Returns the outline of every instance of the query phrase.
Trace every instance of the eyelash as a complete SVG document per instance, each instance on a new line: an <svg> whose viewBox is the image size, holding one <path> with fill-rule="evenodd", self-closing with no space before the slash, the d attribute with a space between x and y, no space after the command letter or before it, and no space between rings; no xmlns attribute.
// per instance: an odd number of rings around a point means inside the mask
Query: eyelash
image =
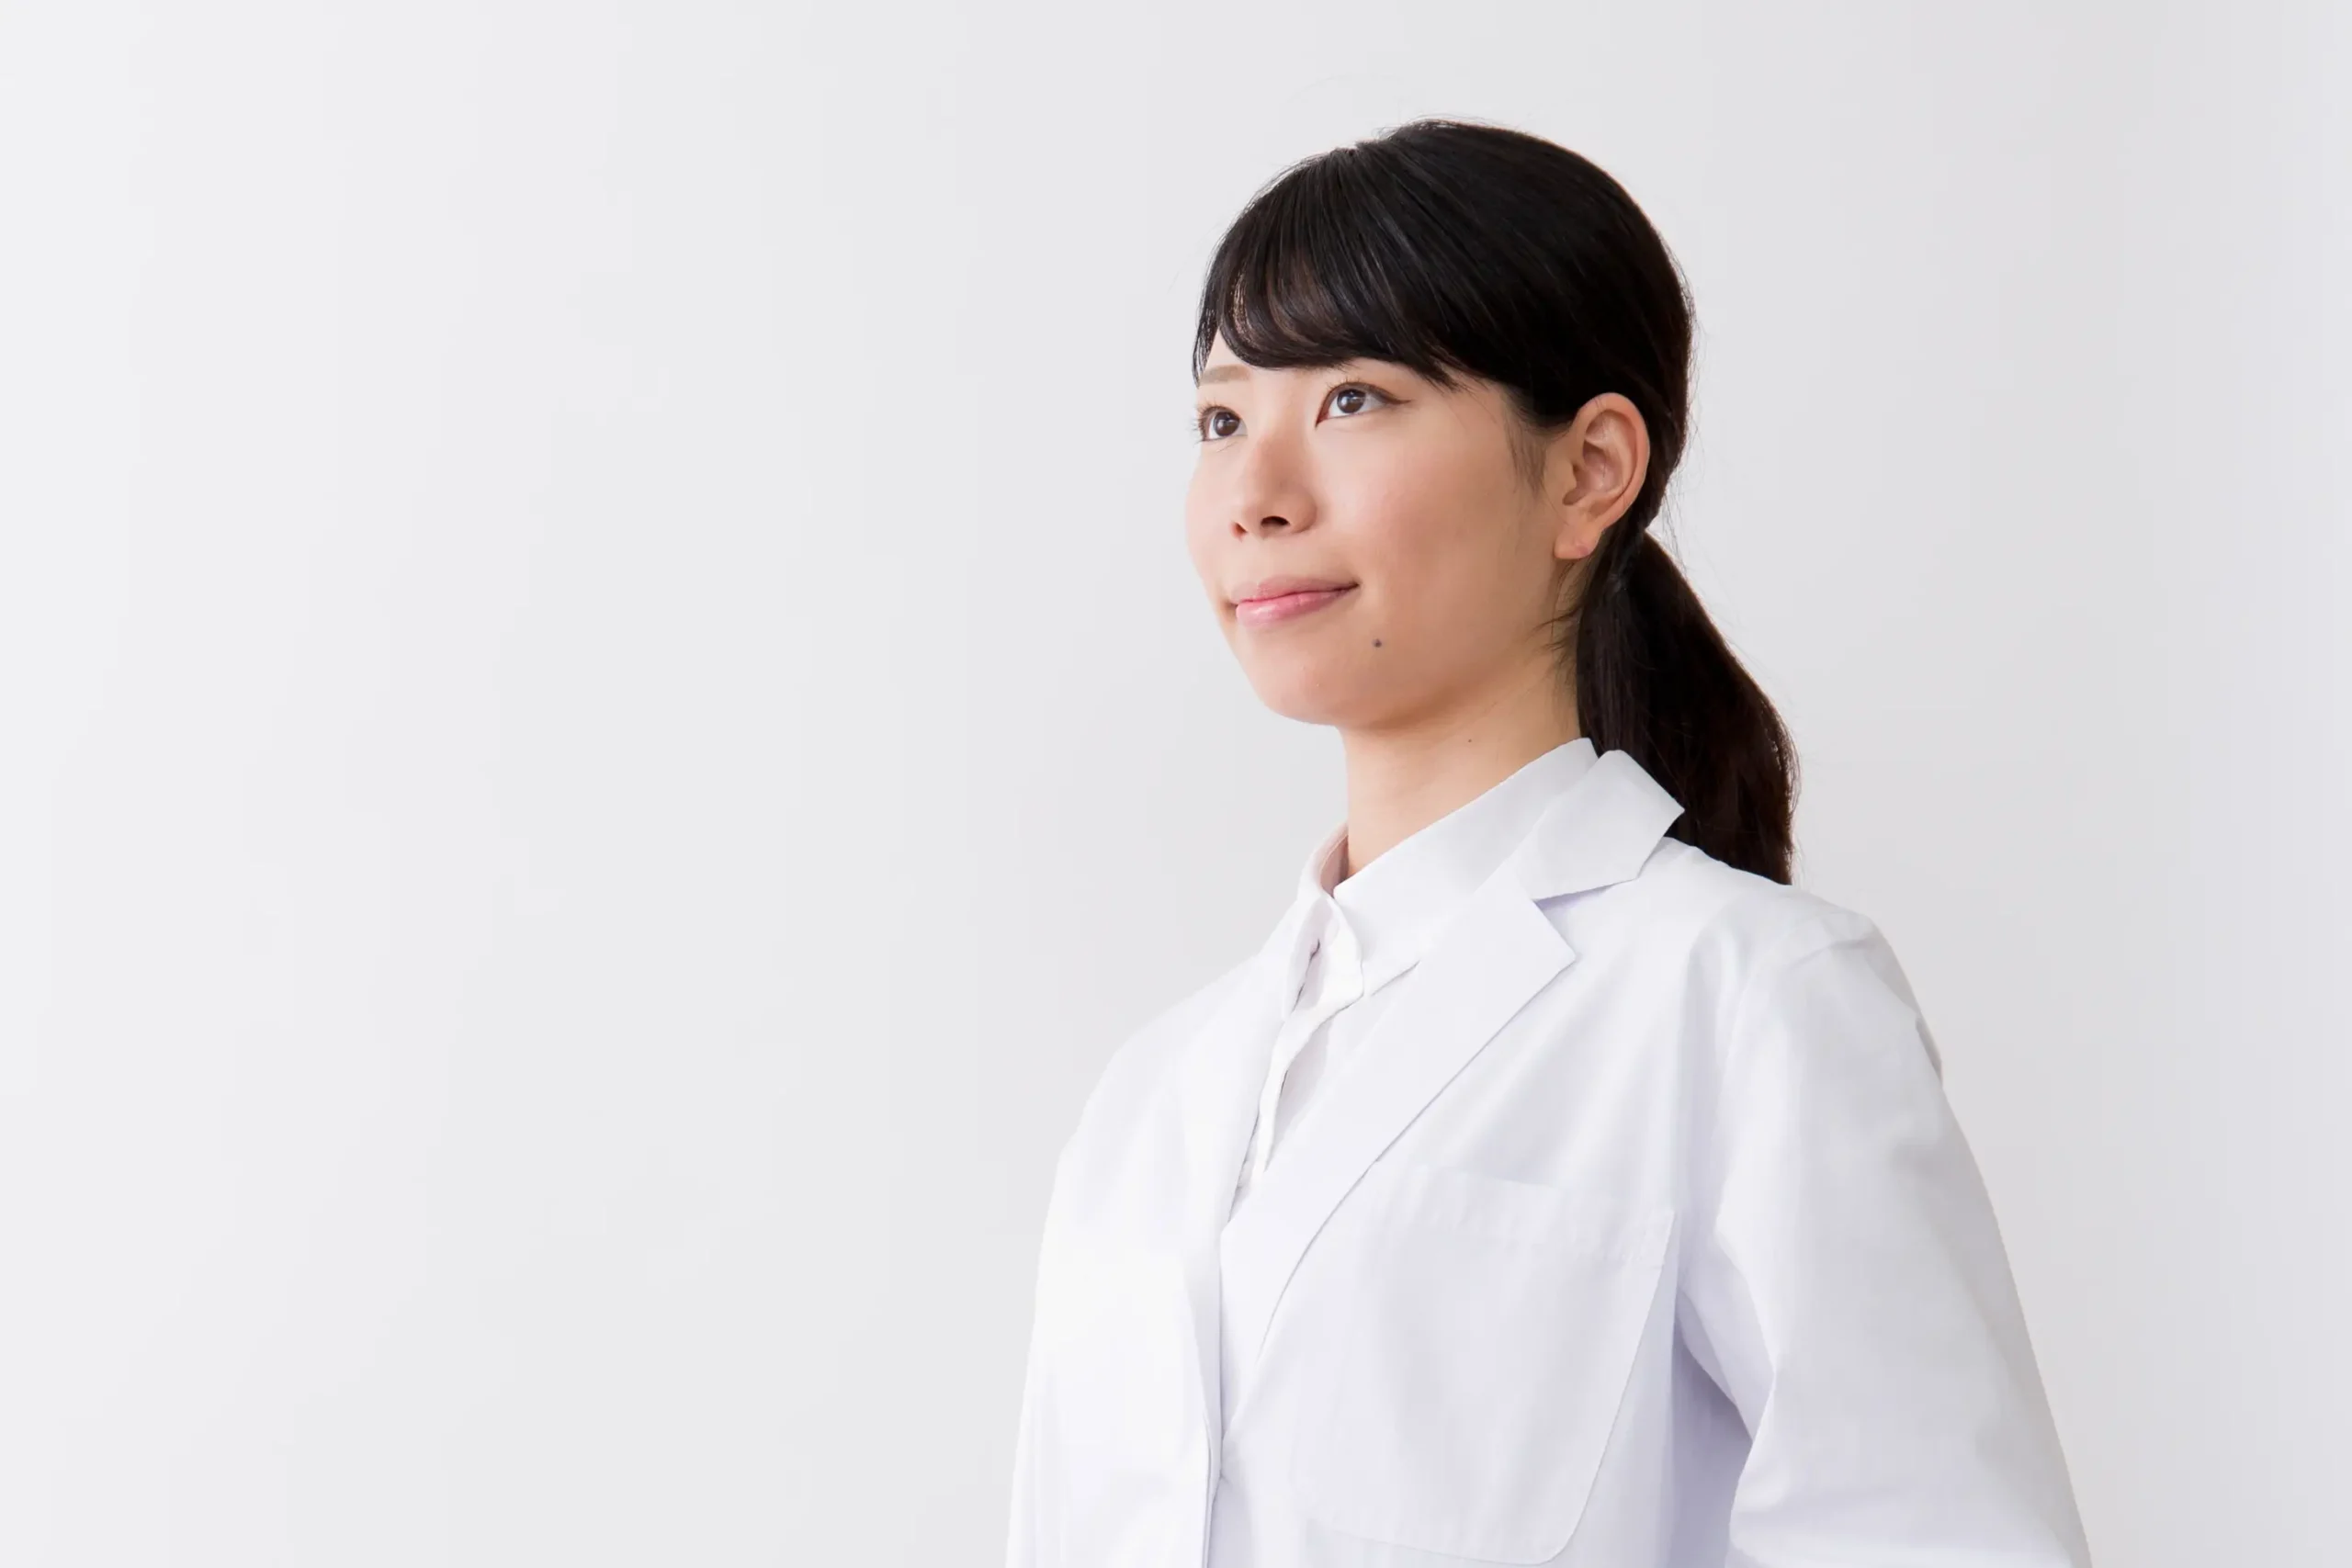
<svg viewBox="0 0 2352 1568"><path fill-rule="evenodd" d="M1402 400L1370 385L1359 382L1345 382L1333 387L1325 396L1322 406L1326 406L1340 393L1350 390L1363 391L1383 403L1394 406ZM1196 442L1205 445L1227 437L1210 437L1206 431L1209 415L1219 412L1231 412L1222 405L1209 405L1196 412L1189 424Z"/></svg>

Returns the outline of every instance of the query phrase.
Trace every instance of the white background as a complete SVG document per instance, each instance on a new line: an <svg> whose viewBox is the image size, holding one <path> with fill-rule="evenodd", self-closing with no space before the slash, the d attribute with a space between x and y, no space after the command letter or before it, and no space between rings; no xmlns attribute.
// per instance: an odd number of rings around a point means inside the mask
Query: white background
<svg viewBox="0 0 2352 1568"><path fill-rule="evenodd" d="M0 1561L23 1565L979 1563L995 1559L1048 1167L1096 1071L1124 1033L1254 945L1341 801L1335 745L1259 709L1218 637L1181 544L1193 290L1220 227L1285 162L1425 111L1501 119L1577 146L1628 184L1689 268L1702 321L1699 435L1666 533L1801 743L1803 882L1880 921L1915 978L1997 1208L2099 1559L2156 1568L2332 1561L2352 1529L2352 1140L2346 1136L2352 741L2352 27L2342 6L1420 5L899 8L699 3L112 6L0 3Z"/></svg>

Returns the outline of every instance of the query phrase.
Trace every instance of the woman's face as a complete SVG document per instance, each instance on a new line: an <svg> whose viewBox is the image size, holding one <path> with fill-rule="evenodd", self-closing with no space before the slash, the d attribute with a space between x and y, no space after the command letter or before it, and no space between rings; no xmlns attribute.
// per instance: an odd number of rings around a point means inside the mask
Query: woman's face
<svg viewBox="0 0 2352 1568"><path fill-rule="evenodd" d="M1592 548L1558 503L1524 478L1514 455L1511 410L1500 388L1471 378L1449 391L1400 365L1363 359L1327 368L1264 369L1242 364L1217 337L1196 386L1201 443L1186 503L1187 545L1224 632L1259 697L1275 711L1300 720L1366 731L1403 726L1508 699L1523 682L1560 681L1548 620L1560 611L1564 562Z"/></svg>

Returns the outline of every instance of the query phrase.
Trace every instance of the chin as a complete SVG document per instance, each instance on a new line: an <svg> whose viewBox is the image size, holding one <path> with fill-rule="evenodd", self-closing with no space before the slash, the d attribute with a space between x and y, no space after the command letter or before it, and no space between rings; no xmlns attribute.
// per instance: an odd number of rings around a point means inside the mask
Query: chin
<svg viewBox="0 0 2352 1568"><path fill-rule="evenodd" d="M1278 668L1248 671L1252 688L1263 705L1279 716L1303 723L1330 726L1344 725L1358 706L1351 681L1336 672L1302 662Z"/></svg>

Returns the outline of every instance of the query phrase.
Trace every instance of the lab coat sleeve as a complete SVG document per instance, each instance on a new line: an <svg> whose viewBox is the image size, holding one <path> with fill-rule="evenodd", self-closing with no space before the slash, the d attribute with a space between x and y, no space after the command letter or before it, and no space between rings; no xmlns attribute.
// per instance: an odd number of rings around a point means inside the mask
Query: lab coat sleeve
<svg viewBox="0 0 2352 1568"><path fill-rule="evenodd" d="M2087 1568L2088 1551L1989 1197L1943 1090L1940 1057L1894 954L1871 921L1848 910L1812 912L1761 955L1728 1007L1715 1096L1696 1139L1678 1316L1692 1352L1738 1409L1751 1440L1730 1505L1727 1568L1817 1568L1827 1563L1933 1564L1947 1568Z"/></svg>
<svg viewBox="0 0 2352 1568"><path fill-rule="evenodd" d="M1031 1320L1014 1438L1006 1545L1006 1568L1062 1568L1054 1510L1048 1490L1052 1478L1044 1459L1046 1404L1041 1395L1046 1370L1041 1293L1033 1287ZM1053 1191L1060 1190L1073 1140L1066 1141L1056 1161ZM1033 1279L1043 1284L1042 1249Z"/></svg>
<svg viewBox="0 0 2352 1568"><path fill-rule="evenodd" d="M1041 1370L1035 1331L1033 1324L1015 1431L1006 1553L1007 1568L1046 1568L1051 1562L1043 1536L1048 1517L1043 1507L1040 1488L1043 1480L1036 1427L1041 1414L1038 1394Z"/></svg>

